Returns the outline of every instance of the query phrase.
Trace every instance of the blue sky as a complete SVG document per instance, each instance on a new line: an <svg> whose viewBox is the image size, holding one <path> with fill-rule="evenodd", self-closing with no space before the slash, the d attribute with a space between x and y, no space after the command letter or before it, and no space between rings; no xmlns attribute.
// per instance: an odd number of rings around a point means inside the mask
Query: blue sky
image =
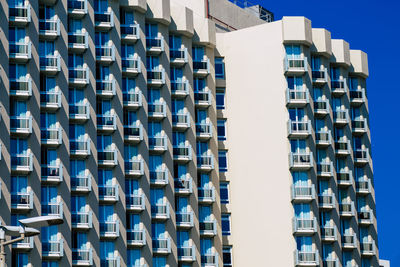
<svg viewBox="0 0 400 267"><path fill-rule="evenodd" d="M367 92L369 100L371 137L372 141L372 154L374 167L379 240L380 258L391 260L391 267L400 266L400 251L398 247L400 236L399 225L400 217L399 201L400 193L400 175L395 171L400 165L400 142L394 137L400 133L400 120L396 115L396 107L400 107L400 87L396 80L400 75L400 58L389 51L395 51L400 42L400 1L396 0L340 0L332 1L310 0L289 0L281 1L259 0L251 0L251 2L260 4L274 13L276 21L283 16L296 16L301 15L311 19L313 27L325 28L332 32L332 38L343 39L350 43L351 49L360 49L368 53L370 77L367 84Z"/></svg>

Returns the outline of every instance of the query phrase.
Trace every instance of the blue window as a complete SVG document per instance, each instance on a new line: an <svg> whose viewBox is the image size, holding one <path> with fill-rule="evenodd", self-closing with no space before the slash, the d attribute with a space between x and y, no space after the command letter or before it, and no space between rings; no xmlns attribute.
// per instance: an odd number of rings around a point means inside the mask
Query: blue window
<svg viewBox="0 0 400 267"><path fill-rule="evenodd" d="M234 266L232 264L232 247L223 247L223 267L230 267Z"/></svg>
<svg viewBox="0 0 400 267"><path fill-rule="evenodd" d="M218 152L219 162L219 171L222 172L226 172L227 170L227 155L226 157L227 151L221 150Z"/></svg>
<svg viewBox="0 0 400 267"><path fill-rule="evenodd" d="M140 262L141 256L140 249L128 249L127 252L128 255L127 256L128 261L127 265L130 266L141 266Z"/></svg>
<svg viewBox="0 0 400 267"><path fill-rule="evenodd" d="M219 120L218 119L217 124L218 140L222 141L225 140L226 140L226 120Z"/></svg>
<svg viewBox="0 0 400 267"><path fill-rule="evenodd" d="M229 202L229 187L228 189L229 183L225 182L221 182L220 185L220 198L221 204L228 204Z"/></svg>
<svg viewBox="0 0 400 267"><path fill-rule="evenodd" d="M225 79L225 70L224 59L219 57L217 58L215 58L215 75L217 79Z"/></svg>
<svg viewBox="0 0 400 267"><path fill-rule="evenodd" d="M230 218L230 214L222 214L221 217L222 234L223 235L230 235L231 233Z"/></svg>
<svg viewBox="0 0 400 267"><path fill-rule="evenodd" d="M153 257L153 267L165 267L166 265L166 257Z"/></svg>
<svg viewBox="0 0 400 267"><path fill-rule="evenodd" d="M57 261L43 261L42 263L42 267L58 267L59 265ZM24 267L28 265L16 265L19 266L24 266ZM26 256L27 258L27 255Z"/></svg>
<svg viewBox="0 0 400 267"><path fill-rule="evenodd" d="M216 93L216 105L217 109L221 110L224 109L225 109L225 89L224 91L220 91Z"/></svg>
<svg viewBox="0 0 400 267"><path fill-rule="evenodd" d="M23 267L27 267L28 265L28 254L24 253L12 253L13 257L12 262L13 260L13 266ZM41 265L44 267L50 266L48 265Z"/></svg>

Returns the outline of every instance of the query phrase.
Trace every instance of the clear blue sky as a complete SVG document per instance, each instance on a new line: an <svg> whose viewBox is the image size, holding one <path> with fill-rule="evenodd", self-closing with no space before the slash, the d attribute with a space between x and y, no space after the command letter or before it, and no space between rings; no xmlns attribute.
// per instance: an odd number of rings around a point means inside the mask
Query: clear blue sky
<svg viewBox="0 0 400 267"><path fill-rule="evenodd" d="M311 19L313 27L325 28L332 32L332 38L343 39L350 43L351 49L360 49L368 53L370 75L367 85L367 91L369 102L372 143L372 153L374 168L379 240L380 258L391 260L391 267L400 267L400 252L399 248L400 236L400 200L400 176L396 171L400 165L400 141L394 136L399 136L400 130L400 119L394 115L398 112L395 107L400 107L400 84L397 80L400 76L400 56L389 51L399 51L398 47L400 43L400 0L338 0L334 1L314 0L250 0L251 2L260 4L274 13L276 21L283 16L296 16L301 15Z"/></svg>

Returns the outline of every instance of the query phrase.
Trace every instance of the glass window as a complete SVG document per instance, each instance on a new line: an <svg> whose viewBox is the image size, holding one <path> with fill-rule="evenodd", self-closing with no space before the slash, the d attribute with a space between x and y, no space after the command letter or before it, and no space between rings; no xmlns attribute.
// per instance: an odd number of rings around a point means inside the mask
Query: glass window
<svg viewBox="0 0 400 267"><path fill-rule="evenodd" d="M221 110L224 109L225 109L225 91L221 91L223 92L217 92L216 95L216 105L217 109Z"/></svg>
<svg viewBox="0 0 400 267"><path fill-rule="evenodd" d="M232 264L232 247L223 247L223 267L230 267L234 266Z"/></svg>
<svg viewBox="0 0 400 267"><path fill-rule="evenodd" d="M230 223L230 214L222 214L221 217L222 233L222 235L229 235L231 234Z"/></svg>
<svg viewBox="0 0 400 267"><path fill-rule="evenodd" d="M227 170L227 151L221 150L218 152L219 162L219 171L222 172L226 172Z"/></svg>
<svg viewBox="0 0 400 267"><path fill-rule="evenodd" d="M42 267L58 267L59 265L57 261L43 261L42 263ZM26 265L21 265L22 266L28 266ZM19 265L17 265L17 266L21 266Z"/></svg>
<svg viewBox="0 0 400 267"><path fill-rule="evenodd" d="M153 257L153 267L165 267L166 265L166 257Z"/></svg>
<svg viewBox="0 0 400 267"><path fill-rule="evenodd" d="M228 204L229 202L229 187L228 189L229 183L227 182L221 182L220 185L220 198L221 204Z"/></svg>
<svg viewBox="0 0 400 267"><path fill-rule="evenodd" d="M225 70L224 59L219 57L215 58L215 75L217 79L225 79Z"/></svg>
<svg viewBox="0 0 400 267"><path fill-rule="evenodd" d="M226 120L219 120L218 119L217 124L218 140L222 140L220 141L226 140Z"/></svg>
<svg viewBox="0 0 400 267"><path fill-rule="evenodd" d="M140 262L141 256L140 249L128 249L127 251L128 257L127 255L128 261L128 266L140 266Z"/></svg>
<svg viewBox="0 0 400 267"><path fill-rule="evenodd" d="M24 253L13 253L13 260L12 260L14 264L12 265L14 266L23 267L27 267L28 265L28 254ZM42 266L46 266L48 265L44 265Z"/></svg>

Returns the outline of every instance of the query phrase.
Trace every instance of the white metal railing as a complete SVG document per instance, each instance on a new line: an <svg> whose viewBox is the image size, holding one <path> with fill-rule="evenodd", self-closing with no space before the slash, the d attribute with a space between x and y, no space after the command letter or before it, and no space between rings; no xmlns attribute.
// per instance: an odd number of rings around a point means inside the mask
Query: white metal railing
<svg viewBox="0 0 400 267"><path fill-rule="evenodd" d="M71 104L69 105L69 109L70 117L74 118L75 119L88 119L89 117L90 111L89 102L85 102L87 103L77 103Z"/></svg>
<svg viewBox="0 0 400 267"><path fill-rule="evenodd" d="M23 42L10 42L9 45L9 52L10 58L23 58L30 59L31 57L31 48L32 44L30 40Z"/></svg>
<svg viewBox="0 0 400 267"><path fill-rule="evenodd" d="M53 91L41 91L40 94L40 98L41 106L44 107L53 107L57 108L61 107L61 91L59 90L55 90Z"/></svg>
<svg viewBox="0 0 400 267"><path fill-rule="evenodd" d="M87 211L83 212L71 212L71 220L72 226L78 228L82 227L87 228L91 228L92 226L92 211Z"/></svg>
<svg viewBox="0 0 400 267"><path fill-rule="evenodd" d="M177 225L183 227L181 226L185 226L192 227L194 224L194 214L192 211L189 211L185 212L177 212L176 215L176 221Z"/></svg>
<svg viewBox="0 0 400 267"><path fill-rule="evenodd" d="M199 202L213 202L215 201L215 197L216 193L215 192L215 188L212 186L208 186L210 187L202 187L198 188L198 198Z"/></svg>
<svg viewBox="0 0 400 267"><path fill-rule="evenodd" d="M82 49L87 49L88 47L88 32L69 32L68 35L68 46L69 48Z"/></svg>
<svg viewBox="0 0 400 267"><path fill-rule="evenodd" d="M203 254L201 255L201 259L202 267L218 267L218 262L219 262L218 258L218 254L217 252L213 252L211 253Z"/></svg>
<svg viewBox="0 0 400 267"><path fill-rule="evenodd" d="M129 91L123 93L123 102L125 106L129 106L138 107L142 106L142 95L141 91Z"/></svg>
<svg viewBox="0 0 400 267"><path fill-rule="evenodd" d="M165 69L161 68L156 68L158 69L151 69L147 70L147 83L150 84L165 84Z"/></svg>
<svg viewBox="0 0 400 267"><path fill-rule="evenodd" d="M354 233L343 233L342 236L342 246L345 247L356 247L356 240L357 242L356 234Z"/></svg>
<svg viewBox="0 0 400 267"><path fill-rule="evenodd" d="M288 135L310 135L311 133L311 122L310 120L306 120L298 121L288 120L287 125L288 131Z"/></svg>
<svg viewBox="0 0 400 267"><path fill-rule="evenodd" d="M136 193L134 194L126 194L126 205L127 209L132 210L144 210L145 208L145 195L142 193Z"/></svg>
<svg viewBox="0 0 400 267"><path fill-rule="evenodd" d="M315 217L313 218L300 218L295 217L294 219L293 217L293 231L294 233L301 232L316 232L317 230L317 221Z"/></svg>
<svg viewBox="0 0 400 267"><path fill-rule="evenodd" d="M124 160L125 170L126 174L131 175L143 175L144 173L144 163L143 159L126 159L128 160Z"/></svg>
<svg viewBox="0 0 400 267"><path fill-rule="evenodd" d="M196 123L196 134L198 137L202 137L211 138L212 136L213 131L212 130L212 123L210 122L203 122L201 123Z"/></svg>
<svg viewBox="0 0 400 267"><path fill-rule="evenodd" d="M179 145L173 147L173 151L174 159L177 160L191 160L192 158L192 147L189 145Z"/></svg>
<svg viewBox="0 0 400 267"><path fill-rule="evenodd" d="M157 36L155 37L146 37L146 49L149 51L156 51L160 52L164 51L164 37L162 36Z"/></svg>
<svg viewBox="0 0 400 267"><path fill-rule="evenodd" d="M337 179L338 185L352 185L353 183L353 175L351 170L341 170L337 171Z"/></svg>
<svg viewBox="0 0 400 267"><path fill-rule="evenodd" d="M158 253L171 253L171 239L168 237L164 237L166 238L157 238L152 240L153 252Z"/></svg>
<svg viewBox="0 0 400 267"><path fill-rule="evenodd" d="M32 116L28 115L30 116L10 116L10 124L11 132L15 132L30 133L32 132Z"/></svg>
<svg viewBox="0 0 400 267"><path fill-rule="evenodd" d="M42 164L41 167L41 177L42 181L55 182L61 182L63 179L63 167L62 163L58 163L54 164Z"/></svg>
<svg viewBox="0 0 400 267"><path fill-rule="evenodd" d="M72 259L73 265L93 265L93 253L92 248L88 248L86 249L72 249Z"/></svg>
<svg viewBox="0 0 400 267"><path fill-rule="evenodd" d="M144 229L138 230L128 229L126 230L127 234L127 243L132 245L138 245L142 246L146 244L146 234Z"/></svg>
<svg viewBox="0 0 400 267"><path fill-rule="evenodd" d="M86 191L91 191L91 184L92 176L88 174L89 175L77 176L71 176L71 190L76 191L83 191L88 192Z"/></svg>
<svg viewBox="0 0 400 267"><path fill-rule="evenodd" d="M107 80L96 80L96 92L98 95L102 95L113 96L116 94L116 80L114 79L109 79Z"/></svg>
<svg viewBox="0 0 400 267"><path fill-rule="evenodd" d="M214 169L214 159L213 155L197 155L197 164L198 168L204 169L202 168L210 169Z"/></svg>
<svg viewBox="0 0 400 267"><path fill-rule="evenodd" d="M98 114L97 117L97 125L98 129L105 130L116 130L116 115L114 114Z"/></svg>
<svg viewBox="0 0 400 267"><path fill-rule="evenodd" d="M33 154L29 152L25 154L12 154L11 157L11 166L12 170L17 171L32 171L33 169Z"/></svg>
<svg viewBox="0 0 400 267"><path fill-rule="evenodd" d="M329 113L329 100L327 99L316 99L318 100L314 100L314 112L316 113L325 114Z"/></svg>
<svg viewBox="0 0 400 267"><path fill-rule="evenodd" d="M48 202L42 203L42 215L52 215L57 216L61 218L63 218L63 202L61 201L57 201L59 202Z"/></svg>
<svg viewBox="0 0 400 267"><path fill-rule="evenodd" d="M217 221L214 219L209 219L211 220L201 221L199 222L200 232L203 235L216 235L217 233Z"/></svg>
<svg viewBox="0 0 400 267"><path fill-rule="evenodd" d="M166 117L166 102L155 102L151 103L148 103L148 112L150 117Z"/></svg>
<svg viewBox="0 0 400 267"><path fill-rule="evenodd" d="M69 69L69 82L72 83L76 83L85 84L89 83L89 68L85 67L73 67Z"/></svg>
<svg viewBox="0 0 400 267"><path fill-rule="evenodd" d="M313 153L311 152L290 152L289 157L290 163L290 167L312 167L313 163Z"/></svg>
<svg viewBox="0 0 400 267"><path fill-rule="evenodd" d="M177 81L171 81L171 90L173 95L180 95L184 96L189 94L189 81L187 80L179 80Z"/></svg>
<svg viewBox="0 0 400 267"><path fill-rule="evenodd" d="M78 139L74 139L70 140L70 153L76 155L85 155L85 156L90 154L90 142L91 142L90 138L85 139L82 140Z"/></svg>
<svg viewBox="0 0 400 267"><path fill-rule="evenodd" d="M195 74L209 74L210 72L210 59L206 58L205 59L199 60L193 60L193 70Z"/></svg>
<svg viewBox="0 0 400 267"><path fill-rule="evenodd" d="M318 197L319 205L324 208L334 208L335 206L336 201L335 194L333 193L321 193L323 194L319 194Z"/></svg>
<svg viewBox="0 0 400 267"><path fill-rule="evenodd" d="M320 130L316 132L316 143L319 145L328 145L332 144L332 138L331 131L329 130Z"/></svg>
<svg viewBox="0 0 400 267"><path fill-rule="evenodd" d="M292 200L308 200L315 199L315 186L313 185L292 185L291 189L292 195Z"/></svg>
<svg viewBox="0 0 400 267"><path fill-rule="evenodd" d="M100 12L95 12L95 26L100 27L113 27L114 25L114 15L113 11L104 11Z"/></svg>
<svg viewBox="0 0 400 267"><path fill-rule="evenodd" d="M347 201L345 202L343 201L339 203L339 207L340 215L343 216L354 216L355 214L355 209L354 202L352 201Z"/></svg>
<svg viewBox="0 0 400 267"><path fill-rule="evenodd" d="M33 191L29 191L27 192L11 192L11 202L12 208L17 209L33 209Z"/></svg>
<svg viewBox="0 0 400 267"><path fill-rule="evenodd" d="M101 221L100 224L100 232L101 236L119 236L119 219L112 221Z"/></svg>
<svg viewBox="0 0 400 267"><path fill-rule="evenodd" d="M141 60L140 56L137 56L133 57L129 57L123 58L121 59L122 67L122 71L128 73L132 73L136 74L141 72Z"/></svg>
<svg viewBox="0 0 400 267"><path fill-rule="evenodd" d="M10 93L11 95L22 96L26 96L24 97L31 96L32 94L32 79L29 77L23 77L15 79L10 79Z"/></svg>
<svg viewBox="0 0 400 267"><path fill-rule="evenodd" d="M367 194L371 192L372 184L371 186L371 181L368 177L368 179L364 179L362 180L360 179L356 181L356 189L357 193L363 193Z"/></svg>
<svg viewBox="0 0 400 267"><path fill-rule="evenodd" d="M118 201L119 197L119 186L116 184L112 185L99 185L99 199L103 200Z"/></svg>
<svg viewBox="0 0 400 267"><path fill-rule="evenodd" d="M210 90L199 90L194 92L195 104L201 106L207 106L211 105L211 101L212 97L211 92Z"/></svg>
<svg viewBox="0 0 400 267"><path fill-rule="evenodd" d="M176 178L175 179L174 184L175 192L178 193L184 194L185 193L192 193L193 189L193 181L192 177L188 174L182 177Z"/></svg>
<svg viewBox="0 0 400 267"><path fill-rule="evenodd" d="M348 89L346 78L342 78L340 79L336 79L338 80L332 79L331 82L331 87L332 93L345 93L349 90Z"/></svg>
<svg viewBox="0 0 400 267"><path fill-rule="evenodd" d="M360 89L352 90L349 91L350 97L350 101L353 103L364 103L366 98L365 93L365 89L363 88Z"/></svg>
<svg viewBox="0 0 400 267"><path fill-rule="evenodd" d="M287 88L286 91L286 100L288 104L307 103L309 103L309 90L307 89L302 88L300 89L291 89Z"/></svg>
<svg viewBox="0 0 400 267"><path fill-rule="evenodd" d="M132 125L124 125L124 138L131 141L138 141L143 140L143 125L141 124L138 125L136 124Z"/></svg>
<svg viewBox="0 0 400 267"><path fill-rule="evenodd" d="M172 62L178 62L187 63L188 61L188 52L187 48L183 47L183 48L174 49L170 49L170 57Z"/></svg>
<svg viewBox="0 0 400 267"><path fill-rule="evenodd" d="M369 149L367 148L360 148L358 149L354 149L354 158L356 162L369 162L370 157L369 153Z"/></svg>
<svg viewBox="0 0 400 267"><path fill-rule="evenodd" d="M182 113L173 113L172 116L172 120L173 126L178 127L190 127L190 113L186 112Z"/></svg>
<svg viewBox="0 0 400 267"><path fill-rule="evenodd" d="M371 240L369 241L361 241L360 244L362 254L364 254L375 255L376 251L375 244L375 242Z"/></svg>
<svg viewBox="0 0 400 267"><path fill-rule="evenodd" d="M70 13L79 13L86 14L87 12L87 0L68 0L67 5L69 14Z"/></svg>
<svg viewBox="0 0 400 267"><path fill-rule="evenodd" d="M52 128L42 128L41 131L41 138L42 144L61 144L62 142L62 128L59 126Z"/></svg>
<svg viewBox="0 0 400 267"><path fill-rule="evenodd" d="M151 210L152 216L153 218L157 218L168 219L170 216L169 203L167 202L163 203L159 203L153 204L151 206Z"/></svg>
<svg viewBox="0 0 400 267"><path fill-rule="evenodd" d="M295 250L294 254L295 260L295 264L298 265L319 265L319 254L318 250L310 251Z"/></svg>
<svg viewBox="0 0 400 267"><path fill-rule="evenodd" d="M168 140L166 135L162 136L149 136L149 149L152 150L167 150L167 148Z"/></svg>
<svg viewBox="0 0 400 267"><path fill-rule="evenodd" d="M150 182L153 184L164 185L168 184L168 177L169 179L168 173L168 169L163 169L165 170L150 170Z"/></svg>
<svg viewBox="0 0 400 267"><path fill-rule="evenodd" d="M327 68L324 67L323 69L315 70L313 68L312 73L312 79L314 83L326 83L328 77Z"/></svg>
<svg viewBox="0 0 400 267"><path fill-rule="evenodd" d="M115 46L111 44L112 45L100 45L95 47L96 55L96 59L102 61L104 60L109 61L115 61Z"/></svg>
<svg viewBox="0 0 400 267"><path fill-rule="evenodd" d="M359 132L363 133L367 131L367 119L363 118L365 119L356 119L352 120L352 130L355 132Z"/></svg>
<svg viewBox="0 0 400 267"><path fill-rule="evenodd" d="M60 64L61 58L60 54L57 54L53 55L49 55L41 56L40 59L40 69L46 71L60 71Z"/></svg>
<svg viewBox="0 0 400 267"><path fill-rule="evenodd" d="M122 24L120 25L121 31L121 39L135 39L135 40L140 38L139 34L140 30L139 24Z"/></svg>
<svg viewBox="0 0 400 267"><path fill-rule="evenodd" d="M43 242L42 243L42 256L51 256L62 257L64 253L63 244L63 239L52 241L54 240L47 240Z"/></svg>
<svg viewBox="0 0 400 267"><path fill-rule="evenodd" d="M341 154L349 154L350 152L351 147L350 144L350 140L346 140L340 139L342 140L336 140L335 143L335 149L336 153Z"/></svg>
<svg viewBox="0 0 400 267"><path fill-rule="evenodd" d="M334 123L348 123L349 121L349 113L347 109L338 109L333 112Z"/></svg>
<svg viewBox="0 0 400 267"><path fill-rule="evenodd" d="M59 36L60 34L60 22L59 18L56 18L52 19L40 19L39 22L39 33L45 35L54 35Z"/></svg>
<svg viewBox="0 0 400 267"><path fill-rule="evenodd" d="M335 226L329 225L323 225L325 226L321 226L321 238L327 240L337 240L337 230Z"/></svg>
<svg viewBox="0 0 400 267"><path fill-rule="evenodd" d="M317 162L317 174L321 176L332 176L333 174L333 162Z"/></svg>
<svg viewBox="0 0 400 267"><path fill-rule="evenodd" d="M195 245L187 246L183 246L185 247L179 246L178 249L178 258L182 261L194 261L196 257L196 249Z"/></svg>
<svg viewBox="0 0 400 267"><path fill-rule="evenodd" d="M307 57L297 56L299 57L286 56L284 60L285 71L288 72L306 72L308 69L308 62Z"/></svg>
<svg viewBox="0 0 400 267"><path fill-rule="evenodd" d="M20 6L18 5L14 5L10 4L9 9L9 20L13 22L30 22L31 20L31 5L26 3L23 3L25 4Z"/></svg>

